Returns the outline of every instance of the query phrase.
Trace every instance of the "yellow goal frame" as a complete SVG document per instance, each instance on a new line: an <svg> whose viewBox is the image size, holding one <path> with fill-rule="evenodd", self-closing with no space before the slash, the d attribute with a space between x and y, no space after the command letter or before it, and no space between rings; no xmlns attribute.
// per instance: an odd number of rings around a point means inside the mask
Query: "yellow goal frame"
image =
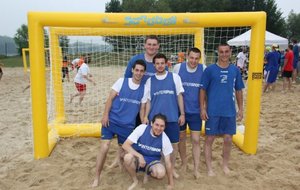
<svg viewBox="0 0 300 190"><path fill-rule="evenodd" d="M28 64L26 55L28 51L28 55L30 56L29 52L29 48L22 48L22 59L23 63L24 73L30 72L29 66L28 65L30 64ZM45 51L49 51L49 48L45 48Z"/></svg>
<svg viewBox="0 0 300 190"><path fill-rule="evenodd" d="M67 134L71 133L78 129L76 126L63 124L64 115L58 115L55 123L55 127L48 127L45 69L44 40L44 27L63 27L94 28L129 29L138 28L146 30L150 28L164 28L166 31L171 28L193 28L216 27L227 27L250 26L252 30L251 34L249 75L248 82L248 88L246 102L245 131L244 135L238 133L234 137L234 143L245 152L251 154L256 154L257 148L261 92L262 82L263 58L266 21L266 12L246 12L224 13L70 13L48 12L28 12L29 47L31 54L30 59L31 64L30 68L31 72L32 110L34 156L35 159L48 157L51 152L56 142L58 135L63 137L63 132ZM94 134L92 130L96 129L96 133L100 131L100 124L87 125L87 132ZM89 134L83 134L82 136L94 136ZM53 67L58 68L60 63ZM51 53L57 51L51 49Z"/></svg>

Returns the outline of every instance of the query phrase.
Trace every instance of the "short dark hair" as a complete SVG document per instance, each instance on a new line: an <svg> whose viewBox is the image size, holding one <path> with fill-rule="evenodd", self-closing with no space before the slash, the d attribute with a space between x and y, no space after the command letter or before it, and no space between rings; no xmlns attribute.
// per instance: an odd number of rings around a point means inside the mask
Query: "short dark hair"
<svg viewBox="0 0 300 190"><path fill-rule="evenodd" d="M153 39L157 41L159 45L160 42L157 36L155 35L149 35L148 37L147 35L144 42L146 43L148 39Z"/></svg>
<svg viewBox="0 0 300 190"><path fill-rule="evenodd" d="M132 67L134 70L137 64L138 65L142 65L143 66L145 71L146 71L146 63L143 61L145 60L139 59L135 61Z"/></svg>
<svg viewBox="0 0 300 190"><path fill-rule="evenodd" d="M155 59L160 59L161 58L165 59L166 64L168 60L167 58L164 54L160 53L157 53L153 58L153 63L155 63Z"/></svg>
<svg viewBox="0 0 300 190"><path fill-rule="evenodd" d="M298 40L294 39L291 41L295 44L298 42L296 41Z"/></svg>
<svg viewBox="0 0 300 190"><path fill-rule="evenodd" d="M152 120L152 123L154 123L156 119L160 119L164 121L166 125L167 121L167 117L163 114L159 113L155 115L154 116Z"/></svg>
<svg viewBox="0 0 300 190"><path fill-rule="evenodd" d="M293 49L293 45L291 44L289 44L288 47L291 51Z"/></svg>
<svg viewBox="0 0 300 190"><path fill-rule="evenodd" d="M201 58L201 53L200 49L197 48L197 47L193 47L189 49L188 54L189 56L190 52L199 53Z"/></svg>
<svg viewBox="0 0 300 190"><path fill-rule="evenodd" d="M229 44L226 42L221 42L218 47L223 46L227 46L231 48Z"/></svg>

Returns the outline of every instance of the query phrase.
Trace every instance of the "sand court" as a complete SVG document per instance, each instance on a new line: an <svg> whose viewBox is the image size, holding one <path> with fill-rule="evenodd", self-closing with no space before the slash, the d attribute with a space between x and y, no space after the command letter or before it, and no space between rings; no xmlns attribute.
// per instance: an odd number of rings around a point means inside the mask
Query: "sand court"
<svg viewBox="0 0 300 190"><path fill-rule="evenodd" d="M73 137L62 139L58 142L50 157L40 160L33 160L32 139L31 107L30 90L21 92L29 83L24 76L23 68L4 68L4 75L0 83L0 155L0 189L89 189L92 182L95 171L96 158L100 145L99 138L81 138ZM265 189L269 190L278 189L297 190L300 186L300 84L294 85L293 92L281 93L282 81L278 81L275 91L263 94L261 103L260 124L257 155L247 155L233 145L229 166L232 171L230 175L225 176L220 166L222 147L222 139L217 139L213 148L213 167L217 176L209 178L206 174L206 168L203 153L200 159L200 179L195 180L193 176L193 163L190 149L192 144L188 143L188 168L186 173L180 172L181 178L175 181L175 189L247 189ZM127 173L118 168L108 169L107 167L115 157L118 147L114 139L100 180L100 185L97 189L125 189L131 184L131 180ZM84 102L93 107L96 113L90 116L97 121L100 121L103 108L111 83L106 90L101 90L101 96L98 103L87 103L95 100L88 91ZM151 179L146 185L140 184L137 189L165 189L166 179L159 181ZM77 120L72 107L66 107L66 112L70 113L72 119ZM120 78L120 71L110 76L114 79ZM70 89L70 93L76 89L70 81ZM180 171L178 159L176 167ZM203 138L201 138L201 147L203 147ZM140 180L144 176L140 175Z"/></svg>

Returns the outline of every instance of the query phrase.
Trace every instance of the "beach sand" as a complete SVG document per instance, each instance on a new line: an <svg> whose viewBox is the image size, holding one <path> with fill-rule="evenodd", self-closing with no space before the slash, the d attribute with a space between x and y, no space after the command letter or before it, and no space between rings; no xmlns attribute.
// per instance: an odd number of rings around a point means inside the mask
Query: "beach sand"
<svg viewBox="0 0 300 190"><path fill-rule="evenodd" d="M81 138L73 137L60 139L50 157L39 160L33 160L30 89L22 93L23 88L30 83L24 76L23 68L4 68L4 75L0 83L0 154L0 190L13 189L90 189L95 171L96 156L100 146L100 140L96 138ZM218 138L214 144L213 151L213 167L217 175L213 177L207 177L203 153L201 154L200 171L201 177L196 181L193 176L193 163L190 149L192 144L188 143L188 172L180 172L181 179L175 180L175 189L202 189L209 190L222 189L271 190L277 189L294 190L299 189L300 185L300 84L294 85L293 92L281 93L282 81L278 81L275 91L263 94L260 115L260 125L257 155L247 155L234 145L231 154L230 165L231 173L227 176L223 174L220 166L222 150L222 139ZM111 163L117 153L118 146L115 139L113 140L101 178L100 186L93 189L125 189L131 184L131 180L127 173L118 168L107 169L107 165ZM137 189L165 189L166 179L160 181L152 179L145 185L140 183ZM175 167L179 170L180 160L178 159ZM99 110L103 108L105 98L103 98ZM203 147L203 137L201 137L201 147ZM142 173L138 178L142 180Z"/></svg>

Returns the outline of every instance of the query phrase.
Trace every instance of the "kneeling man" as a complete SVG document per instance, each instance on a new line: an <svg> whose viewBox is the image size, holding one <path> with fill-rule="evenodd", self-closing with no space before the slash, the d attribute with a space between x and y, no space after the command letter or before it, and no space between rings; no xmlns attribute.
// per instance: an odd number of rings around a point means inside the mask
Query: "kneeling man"
<svg viewBox="0 0 300 190"><path fill-rule="evenodd" d="M170 156L173 150L172 145L167 135L163 132L165 128L166 120L166 116L159 113L154 116L150 125L141 124L133 131L127 139L122 146L127 153L124 157L124 165L133 180L133 184L127 189L131 189L135 188L138 184L138 180L136 172L144 170L145 174L144 183L148 176L146 175L150 175L153 177L158 179L162 179L167 172L168 182L168 189L172 189L174 185L173 177L172 173L171 160ZM166 167L160 162L162 153L164 157Z"/></svg>

